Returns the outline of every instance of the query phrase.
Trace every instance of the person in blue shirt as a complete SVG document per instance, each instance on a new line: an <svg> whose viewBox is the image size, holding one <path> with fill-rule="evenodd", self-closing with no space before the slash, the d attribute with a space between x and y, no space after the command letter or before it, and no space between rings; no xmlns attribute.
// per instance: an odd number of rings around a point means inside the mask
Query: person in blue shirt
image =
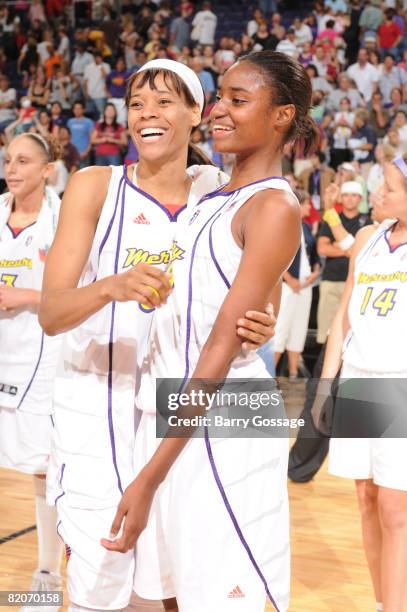
<svg viewBox="0 0 407 612"><path fill-rule="evenodd" d="M91 135L94 129L94 122L84 115L84 104L80 101L78 101L73 104L72 110L74 117L68 120L67 126L68 126L71 132L71 139L72 143L77 149L80 155L80 168L86 167L90 164L91 140Z"/></svg>

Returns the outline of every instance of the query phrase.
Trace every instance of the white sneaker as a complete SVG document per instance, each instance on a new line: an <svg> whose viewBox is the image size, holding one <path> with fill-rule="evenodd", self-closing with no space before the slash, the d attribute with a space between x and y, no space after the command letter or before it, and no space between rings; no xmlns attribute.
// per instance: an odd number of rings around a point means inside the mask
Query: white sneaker
<svg viewBox="0 0 407 612"><path fill-rule="evenodd" d="M52 591L62 591L62 579L60 574L38 570L33 573L33 576L30 591L35 591L41 593ZM34 606L28 605L20 608L20 612L59 612L60 608L60 605L46 605L42 606L38 604Z"/></svg>

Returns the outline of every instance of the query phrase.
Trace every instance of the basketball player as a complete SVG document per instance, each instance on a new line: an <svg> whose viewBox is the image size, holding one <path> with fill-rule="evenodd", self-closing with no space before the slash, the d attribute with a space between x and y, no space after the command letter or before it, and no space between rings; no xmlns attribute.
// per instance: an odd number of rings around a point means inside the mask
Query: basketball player
<svg viewBox="0 0 407 612"><path fill-rule="evenodd" d="M46 332L52 334L67 331L55 385L55 443L49 480L59 515L59 532L66 543L69 556L68 587L72 610L121 610L127 606L132 590L134 563L133 550L124 556L105 551L99 540L108 533L120 496L134 476L133 457L135 438L134 397L141 380L137 362L144 353L155 308L165 302L171 289L170 265L185 258L185 251L174 238L176 222L187 202L194 205L207 190L217 188L224 177L215 167L194 168L186 173L190 131L199 123L203 106L203 92L198 78L192 70L177 62L169 62L170 67L176 65L179 73L169 72L157 91L146 84L154 99L140 111L130 105L128 126L141 157L137 167L92 167L73 175L64 196L60 224L47 264L40 318ZM254 322L254 340L265 327ZM257 314L258 322L271 322L262 312ZM142 113L141 125L134 119ZM145 610L142 602L136 610Z"/></svg>
<svg viewBox="0 0 407 612"><path fill-rule="evenodd" d="M337 313L330 332L322 374L322 378L332 379L341 367L341 378L405 378L407 374L407 353L402 339L406 337L407 286L404 280L407 270L407 210L406 201L407 179L407 165L404 157L396 157L392 163L386 165L384 174L385 180L380 214L387 218L378 227L372 226L360 229L353 247L349 274L340 308ZM355 479L362 524L364 546L376 598L376 609L388 612L403 612L407 601L407 512L406 439L361 439L331 438L329 470L334 475Z"/></svg>
<svg viewBox="0 0 407 612"><path fill-rule="evenodd" d="M307 152L315 141L314 125L308 114L311 101L311 82L302 66L284 54L273 52L259 52L241 59L224 74L217 103L211 113L214 139L218 152L236 154L236 163L229 183L204 197L179 224L177 237L180 247L188 246L184 260L174 262L174 292L168 300L180 322L178 338L172 331L176 325L159 325L165 309L157 311L150 347L150 393L142 387L148 376L142 378L137 404L143 410L135 447L137 477L125 492L112 526L112 535L118 539L102 541L106 549L126 552L136 546L135 590L148 599L175 596L171 610L185 612L229 611L263 612L267 596L279 611L287 610L289 586L288 504L286 485L288 444L286 439L225 438L212 441L206 429L204 439L165 438L161 443L155 439L154 380L156 376L221 380L225 378L268 379L267 371L259 356L243 354L232 323L248 309L262 309L300 246L301 226L299 205L288 183L281 176L282 149L285 143L300 137ZM131 95L135 105L135 125L142 126L142 109L151 105L155 94L147 85L140 74L134 81ZM156 76L156 88L162 89L162 80Z"/></svg>
<svg viewBox="0 0 407 612"><path fill-rule="evenodd" d="M46 181L52 173L56 152L52 144L38 134L30 133L16 137L8 146L4 161L5 179L9 191L0 197L0 462L0 466L34 475L34 480L38 545L38 568L33 575L32 590L56 590L61 587L60 566L62 544L56 532L56 510L45 505L45 477L49 460L52 426L52 385L60 339L45 337L38 322L37 313L45 258L55 232L60 202L55 193L46 186ZM34 610L56 610L57 607L35 608Z"/></svg>

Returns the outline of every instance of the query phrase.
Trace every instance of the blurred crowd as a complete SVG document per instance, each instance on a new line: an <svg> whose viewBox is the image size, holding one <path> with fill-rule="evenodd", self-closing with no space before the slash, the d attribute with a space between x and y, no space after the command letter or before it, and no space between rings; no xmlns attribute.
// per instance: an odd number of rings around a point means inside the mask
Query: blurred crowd
<svg viewBox="0 0 407 612"><path fill-rule="evenodd" d="M407 2L398 0L331 0L297 3L286 0L217 0L212 3L183 0L96 0L92 2L65 0L17 0L0 5L0 190L6 189L2 161L7 143L16 135L26 131L34 131L59 141L62 153L50 182L59 195L63 194L70 174L91 164L103 165L129 163L137 160L137 152L128 136L124 100L128 76L148 60L156 58L176 59L189 65L200 78L207 102L202 123L190 138L216 164L228 172L234 163L231 157L218 155L213 149L208 117L224 72L238 58L252 51L267 49L280 51L298 59L306 68L313 85L313 115L321 135L319 150L307 157L288 145L285 149L284 174L298 193L303 212L305 240L294 267L284 277L286 289L299 298L319 284L318 328L317 341L323 344L346 277L348 262L346 250L339 247L324 215L327 208L336 210L345 229L352 235L366 223L371 223L372 195L381 188L384 162L407 151ZM308 322L308 314L300 330L283 322L276 339L277 361L286 348L292 353L289 368L291 377L297 377Z"/></svg>

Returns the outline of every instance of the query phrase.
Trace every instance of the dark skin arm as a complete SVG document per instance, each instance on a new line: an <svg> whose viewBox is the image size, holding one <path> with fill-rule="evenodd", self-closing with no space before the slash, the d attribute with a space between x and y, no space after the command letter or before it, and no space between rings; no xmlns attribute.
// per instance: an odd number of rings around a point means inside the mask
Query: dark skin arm
<svg viewBox="0 0 407 612"><path fill-rule="evenodd" d="M235 323L247 310L264 310L274 287L279 284L281 276L288 267L299 247L301 232L301 222L298 204L285 192L264 191L257 194L236 214L232 224L232 230L236 241L243 246L243 253L236 277L221 307L210 335L203 348L192 378L197 379L226 379L231 363L240 351L240 341L236 334ZM122 534L115 541L103 539L101 544L109 550L125 552L133 548L140 534L145 528L154 494L160 484L166 477L175 460L188 442L189 438L165 438L151 459L125 491L111 529L112 537L116 537L123 526Z"/></svg>

